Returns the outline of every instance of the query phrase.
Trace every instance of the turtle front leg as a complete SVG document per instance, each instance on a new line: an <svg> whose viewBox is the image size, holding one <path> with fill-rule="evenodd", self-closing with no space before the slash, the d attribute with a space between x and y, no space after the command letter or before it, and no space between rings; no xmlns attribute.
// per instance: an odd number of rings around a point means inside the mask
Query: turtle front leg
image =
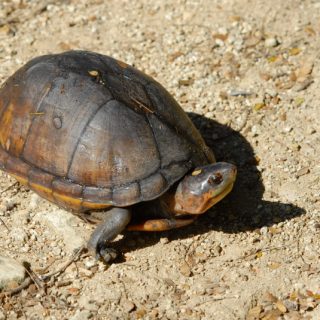
<svg viewBox="0 0 320 320"><path fill-rule="evenodd" d="M107 263L115 259L118 253L113 249L106 246L111 241L120 233L124 230L129 223L131 219L131 211L126 208L113 208L107 212L106 211L106 216L102 222L98 225L92 234L88 242L87 246L89 251L98 259L103 259Z"/></svg>

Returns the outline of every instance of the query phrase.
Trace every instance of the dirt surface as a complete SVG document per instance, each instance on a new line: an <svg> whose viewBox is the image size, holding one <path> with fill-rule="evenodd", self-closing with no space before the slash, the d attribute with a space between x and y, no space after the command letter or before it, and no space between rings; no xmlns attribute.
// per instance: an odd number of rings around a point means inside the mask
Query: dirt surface
<svg viewBox="0 0 320 320"><path fill-rule="evenodd" d="M320 108L320 63L320 2L315 0L285 1L216 0L190 1L185 0L77 1L4 1L0 2L0 78L2 82L29 59L39 55L75 49L91 50L112 56L131 64L152 76L169 90L191 116L218 159L235 163L239 171L237 183L232 193L191 226L175 231L155 234L127 233L117 239L114 246L123 253L123 257L108 267L84 254L58 276L42 281L41 275L59 269L90 234L94 227L38 197L4 173L0 174L0 254L29 264L28 271L35 280L30 286L11 297L0 293L0 319L234 319L320 319L320 202ZM12 280L7 289L15 288L19 284Z"/></svg>

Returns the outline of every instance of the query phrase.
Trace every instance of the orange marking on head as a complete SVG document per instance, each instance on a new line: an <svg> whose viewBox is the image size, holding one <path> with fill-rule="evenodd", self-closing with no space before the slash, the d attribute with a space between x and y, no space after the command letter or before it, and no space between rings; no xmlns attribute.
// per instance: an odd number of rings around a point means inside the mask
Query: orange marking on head
<svg viewBox="0 0 320 320"><path fill-rule="evenodd" d="M192 176L196 176L200 174L201 174L202 170L201 169L197 169L199 170L196 170L192 172Z"/></svg>

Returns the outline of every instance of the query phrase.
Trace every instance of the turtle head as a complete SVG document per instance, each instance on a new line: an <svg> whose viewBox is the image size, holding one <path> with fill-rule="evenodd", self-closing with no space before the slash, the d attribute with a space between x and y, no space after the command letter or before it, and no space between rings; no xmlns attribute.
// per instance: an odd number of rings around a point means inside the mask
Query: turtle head
<svg viewBox="0 0 320 320"><path fill-rule="evenodd" d="M215 163L196 168L193 172L183 178L178 185L174 197L174 207L172 208L176 215L193 214L202 214L222 199L232 190L234 182L236 178L237 170L233 164L222 162Z"/></svg>

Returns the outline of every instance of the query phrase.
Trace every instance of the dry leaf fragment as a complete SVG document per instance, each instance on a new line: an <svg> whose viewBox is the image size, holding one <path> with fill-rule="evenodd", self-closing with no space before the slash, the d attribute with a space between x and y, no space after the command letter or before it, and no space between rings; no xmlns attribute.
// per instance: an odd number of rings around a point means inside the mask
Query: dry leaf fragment
<svg viewBox="0 0 320 320"><path fill-rule="evenodd" d="M229 17L229 19L231 22L236 21L237 22L241 20L241 17L237 15L233 15Z"/></svg>
<svg viewBox="0 0 320 320"><path fill-rule="evenodd" d="M305 100L303 97L297 97L294 102L295 102L295 105L299 107Z"/></svg>
<svg viewBox="0 0 320 320"><path fill-rule="evenodd" d="M178 83L179 83L179 86L188 86L193 84L194 82L194 80L192 79L180 79Z"/></svg>
<svg viewBox="0 0 320 320"><path fill-rule="evenodd" d="M264 297L264 301L269 302L270 302L274 303L278 301L277 297L275 297L272 293L268 292L266 293L265 293Z"/></svg>
<svg viewBox="0 0 320 320"><path fill-rule="evenodd" d="M258 111L263 108L266 107L265 103L261 102L263 103L257 103L253 106L253 110Z"/></svg>
<svg viewBox="0 0 320 320"><path fill-rule="evenodd" d="M313 293L314 294L311 290L306 290L306 292L307 296L312 297L313 297Z"/></svg>
<svg viewBox="0 0 320 320"><path fill-rule="evenodd" d="M298 177L308 174L310 171L311 170L307 167L304 167L297 171L296 176L297 177Z"/></svg>
<svg viewBox="0 0 320 320"><path fill-rule="evenodd" d="M291 48L289 51L289 55L292 56L298 55L301 51L301 49L297 47L293 47L295 48Z"/></svg>
<svg viewBox="0 0 320 320"><path fill-rule="evenodd" d="M183 55L184 54L180 51L176 51L178 52L175 52L170 55L169 56L168 58L169 62L172 62L179 57Z"/></svg>
<svg viewBox="0 0 320 320"><path fill-rule="evenodd" d="M270 227L268 231L270 232L268 233L275 234L281 233L281 230L278 228L274 227Z"/></svg>
<svg viewBox="0 0 320 320"><path fill-rule="evenodd" d="M298 293L295 291L291 293L289 297L289 300L294 301L298 299Z"/></svg>
<svg viewBox="0 0 320 320"><path fill-rule="evenodd" d="M8 24L6 24L0 27L0 34L3 34L8 35L13 32L11 28Z"/></svg>
<svg viewBox="0 0 320 320"><path fill-rule="evenodd" d="M261 79L265 80L266 81L270 80L271 76L269 73L261 72L259 75Z"/></svg>
<svg viewBox="0 0 320 320"><path fill-rule="evenodd" d="M282 115L281 113L279 117L281 121L286 121L287 120L287 116L285 112L282 113Z"/></svg>
<svg viewBox="0 0 320 320"><path fill-rule="evenodd" d="M147 313L146 309L142 308L141 308L137 310L136 313L136 318L138 319L142 319Z"/></svg>
<svg viewBox="0 0 320 320"><path fill-rule="evenodd" d="M306 290L306 294L310 297L314 298L316 300L320 300L320 294L315 293L310 290Z"/></svg>
<svg viewBox="0 0 320 320"><path fill-rule="evenodd" d="M61 41L63 42L61 42L58 44L61 49L67 51L67 50L71 50L72 48L72 46L68 43Z"/></svg>
<svg viewBox="0 0 320 320"><path fill-rule="evenodd" d="M278 300L275 304L275 305L278 309L280 311L283 313L286 313L287 312L287 308L286 307L283 303L282 301Z"/></svg>
<svg viewBox="0 0 320 320"><path fill-rule="evenodd" d="M295 89L297 92L302 91L309 87L314 81L314 79L310 77L308 77L302 82L298 83L295 85Z"/></svg>
<svg viewBox="0 0 320 320"><path fill-rule="evenodd" d="M80 289L75 287L70 287L72 288L68 288L68 292L72 294L73 295L79 295L80 291Z"/></svg>
<svg viewBox="0 0 320 320"><path fill-rule="evenodd" d="M312 36L315 36L316 34L315 30L312 28L312 27L308 26L305 28L305 32Z"/></svg>
<svg viewBox="0 0 320 320"><path fill-rule="evenodd" d="M312 61L306 61L301 64L300 68L298 68L295 72L297 77L297 81L299 82L303 82L306 78L307 76L311 74L313 69L313 65L314 65Z"/></svg>
<svg viewBox="0 0 320 320"><path fill-rule="evenodd" d="M273 63L279 60L281 58L278 56L271 56L267 58L267 60L269 63Z"/></svg>
<svg viewBox="0 0 320 320"><path fill-rule="evenodd" d="M289 76L290 81L295 82L297 80L297 76L295 72L293 71L292 71Z"/></svg>
<svg viewBox="0 0 320 320"><path fill-rule="evenodd" d="M222 34L216 33L211 36L215 39L219 39L223 41L226 41L228 37L228 34Z"/></svg>

